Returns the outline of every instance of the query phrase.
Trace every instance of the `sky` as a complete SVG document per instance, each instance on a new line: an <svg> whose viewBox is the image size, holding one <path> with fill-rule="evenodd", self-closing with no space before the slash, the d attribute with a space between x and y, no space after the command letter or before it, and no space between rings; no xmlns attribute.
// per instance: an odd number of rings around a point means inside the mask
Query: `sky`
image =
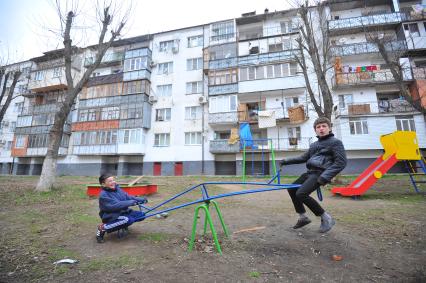
<svg viewBox="0 0 426 283"><path fill-rule="evenodd" d="M266 7L270 12L283 10L293 7L285 0L194 0L132 0L120 0L120 3L125 3L123 7L132 2L131 16L123 33L123 38L193 26L212 22L240 17L242 13L255 11L259 14L263 13ZM7 60L9 63L27 60L34 57L41 56L43 51L51 50L64 47L58 35L60 22L54 8L54 0L0 0L0 51L1 65ZM94 10L95 0L79 0L78 28L74 42L81 47L92 44L95 37L92 31L96 25L93 21L94 15L90 13ZM77 1L68 0L68 4Z"/></svg>

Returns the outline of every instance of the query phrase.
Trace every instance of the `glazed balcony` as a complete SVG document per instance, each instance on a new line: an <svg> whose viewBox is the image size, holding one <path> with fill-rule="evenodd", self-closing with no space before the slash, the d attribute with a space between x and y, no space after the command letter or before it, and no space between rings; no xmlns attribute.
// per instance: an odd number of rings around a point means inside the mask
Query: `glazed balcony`
<svg viewBox="0 0 426 283"><path fill-rule="evenodd" d="M217 69L223 69L236 67L238 64L238 58L236 57L232 57L234 58L228 58L216 60L212 60L208 62L208 69L212 70Z"/></svg>
<svg viewBox="0 0 426 283"><path fill-rule="evenodd" d="M113 52L115 53L105 54L101 61L100 66L105 66L120 65L123 60L124 56L124 53L122 52ZM86 67L93 65L95 61L96 57L87 57L89 58L85 58L84 65Z"/></svg>
<svg viewBox="0 0 426 283"><path fill-rule="evenodd" d="M406 18L405 13L393 13L389 12L389 13L380 14L354 17L342 19L332 20L328 20L328 28L330 35L335 36L335 35L344 34L348 32L354 33L352 32L362 31L366 28L376 27L381 26L393 26L399 23Z"/></svg>
<svg viewBox="0 0 426 283"><path fill-rule="evenodd" d="M357 43L334 46L331 47L331 52L332 56L350 56L357 55L374 54L378 54L379 52L378 46L374 43L370 42L360 42L362 43ZM407 50L407 43L404 41L394 41L385 44L386 50L392 52L402 52Z"/></svg>
<svg viewBox="0 0 426 283"><path fill-rule="evenodd" d="M238 66L256 65L261 64L265 64L279 62L283 62L294 61L295 56L299 54L297 50L286 50L284 51L274 52L258 54L250 55L246 56L242 56L238 58Z"/></svg>

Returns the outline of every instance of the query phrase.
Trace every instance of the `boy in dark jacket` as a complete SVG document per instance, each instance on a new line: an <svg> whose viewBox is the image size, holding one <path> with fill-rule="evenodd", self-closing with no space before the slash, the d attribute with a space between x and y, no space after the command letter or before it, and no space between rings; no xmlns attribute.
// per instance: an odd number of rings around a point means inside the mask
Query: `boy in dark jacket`
<svg viewBox="0 0 426 283"><path fill-rule="evenodd" d="M129 195L125 192L116 184L115 179L111 174L104 174L99 177L99 183L101 184L102 188L99 199L99 206L100 210L99 214L102 220L103 224L100 224L97 231L96 238L99 243L103 243L105 232L109 233L121 229L125 229L136 221L140 221L144 219L144 213L140 211L134 211L128 207L148 202L145 198L134 197Z"/></svg>
<svg viewBox="0 0 426 283"><path fill-rule="evenodd" d="M317 201L309 195L322 185L329 183L333 177L334 177L345 168L347 162L345 150L341 141L337 139L331 131L331 123L329 119L324 117L320 117L314 121L314 127L318 140L309 146L309 150L299 157L284 159L280 162L280 166L291 164L306 163L307 172L301 175L293 184L302 184L297 190L291 189L288 190L296 211L300 216L296 224L292 228L298 229L312 222L306 215L305 205L317 216L321 217L321 224L319 232L324 233L329 231L335 225L335 220L321 207Z"/></svg>

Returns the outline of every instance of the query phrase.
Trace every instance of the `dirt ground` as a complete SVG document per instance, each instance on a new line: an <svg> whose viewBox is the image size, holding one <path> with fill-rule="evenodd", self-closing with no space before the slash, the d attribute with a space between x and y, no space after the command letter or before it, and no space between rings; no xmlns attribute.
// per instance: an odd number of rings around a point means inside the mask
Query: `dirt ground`
<svg viewBox="0 0 426 283"><path fill-rule="evenodd" d="M336 219L337 225L327 234L318 233L320 220L309 212L313 223L295 231L292 227L297 219L289 197L286 191L269 192L231 197L217 200L230 233L229 239L224 235L217 217L213 217L223 253L219 255L215 250L210 232L202 237L202 216L199 220L196 245L192 252L187 252L195 206L191 206L171 212L167 218L161 219L153 217L131 226L129 236L119 240L115 234L107 234L105 243L99 245L95 239L96 226L99 221L97 199L85 196L85 184L95 182L95 177L58 177L57 188L48 193L37 194L32 191L38 177L0 177L2 184L0 191L0 282L244 282L426 282L426 276L426 212L426 195L415 193L406 175L385 177L371 190L359 200L332 196L329 191L331 185L323 189L324 200L321 205ZM204 177L162 177L157 179L145 178L159 184L159 192L148 197L150 205L157 204L187 187L207 180L220 181L240 181L236 178ZM208 188L210 194L214 194L249 189L249 186L214 185ZM56 265L52 263L65 258L77 259L79 263L64 265ZM192 201L200 196L199 192L182 197L177 203ZM344 177L343 182L348 184L353 177ZM287 178L284 182L290 182L295 178ZM120 181L132 180L129 176Z"/></svg>

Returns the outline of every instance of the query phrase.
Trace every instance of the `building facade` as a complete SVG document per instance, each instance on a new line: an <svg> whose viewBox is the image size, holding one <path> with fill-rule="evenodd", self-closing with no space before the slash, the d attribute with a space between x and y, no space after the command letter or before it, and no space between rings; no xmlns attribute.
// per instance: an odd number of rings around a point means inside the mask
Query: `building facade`
<svg viewBox="0 0 426 283"><path fill-rule="evenodd" d="M305 79L295 59L300 52L295 40L299 37L299 21L296 10L273 12L266 11L262 14L248 13L238 18L116 41L107 53L80 94L66 123L58 160L58 174L77 175L99 175L102 171L120 175L242 175L262 175L272 173L274 160L301 154L316 139L312 127L316 114L307 95ZM386 46L392 54L397 54L404 69L404 80L413 96L424 97L426 77L426 21L424 8L419 1L349 1L335 0L325 3L328 18L326 30L331 44L329 60L334 67L329 73L329 83L332 88L334 103L333 116L334 132L344 143L350 161L345 173L359 173L381 153L380 135L399 130L413 130L417 132L420 147L426 149L426 117L400 98L397 84L370 36L373 32L396 38ZM54 113L63 97L66 86L62 51L52 51L19 65L28 73L20 83L17 91L23 94L8 110L7 122L16 124L13 131L2 123L1 174L40 175ZM90 46L78 51L73 58L73 76L77 80L87 67L93 64L95 53ZM298 174L304 165L289 168L286 174ZM250 144L240 143L238 138L249 140ZM314 73L310 72L311 80L315 81ZM241 136L248 131L250 138Z"/></svg>

